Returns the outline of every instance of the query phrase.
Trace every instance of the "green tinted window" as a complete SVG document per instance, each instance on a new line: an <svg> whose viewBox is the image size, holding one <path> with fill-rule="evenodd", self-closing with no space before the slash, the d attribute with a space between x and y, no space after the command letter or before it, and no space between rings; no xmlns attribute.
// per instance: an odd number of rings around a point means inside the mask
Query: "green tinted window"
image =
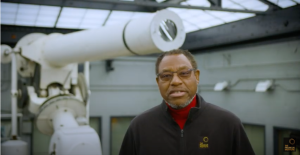
<svg viewBox="0 0 300 155"><path fill-rule="evenodd" d="M250 125L244 124L244 128L249 140L256 155L264 155L265 153L265 130L264 126Z"/></svg>
<svg viewBox="0 0 300 155"><path fill-rule="evenodd" d="M112 117L111 120L111 155L118 155L119 153L120 147L121 147L124 136L129 126L131 121L134 117Z"/></svg>

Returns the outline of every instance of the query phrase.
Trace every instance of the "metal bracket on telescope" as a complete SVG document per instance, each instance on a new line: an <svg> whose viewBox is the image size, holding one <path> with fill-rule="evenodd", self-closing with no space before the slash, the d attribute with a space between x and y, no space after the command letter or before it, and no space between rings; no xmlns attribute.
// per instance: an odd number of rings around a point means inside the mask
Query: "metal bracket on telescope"
<svg viewBox="0 0 300 155"><path fill-rule="evenodd" d="M229 84L229 82L225 81L221 82L219 82L215 85L214 90L215 91L223 91L228 88Z"/></svg>
<svg viewBox="0 0 300 155"><path fill-rule="evenodd" d="M113 60L111 59L107 60L106 61L106 72L109 72L114 70L114 66L113 68L112 65Z"/></svg>
<svg viewBox="0 0 300 155"><path fill-rule="evenodd" d="M265 81L261 81L256 85L255 92L267 92L267 91L272 89L273 83L273 81L271 80L267 80Z"/></svg>

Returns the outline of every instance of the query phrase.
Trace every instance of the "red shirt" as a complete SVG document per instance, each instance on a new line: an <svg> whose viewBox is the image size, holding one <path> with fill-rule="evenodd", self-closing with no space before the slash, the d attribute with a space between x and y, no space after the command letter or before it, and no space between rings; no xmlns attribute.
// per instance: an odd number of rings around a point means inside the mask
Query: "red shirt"
<svg viewBox="0 0 300 155"><path fill-rule="evenodd" d="M185 123L188 117L189 112L191 108L196 106L196 97L194 97L191 103L187 106L181 109L174 109L167 104L169 111L174 120L175 120L182 130L183 128Z"/></svg>

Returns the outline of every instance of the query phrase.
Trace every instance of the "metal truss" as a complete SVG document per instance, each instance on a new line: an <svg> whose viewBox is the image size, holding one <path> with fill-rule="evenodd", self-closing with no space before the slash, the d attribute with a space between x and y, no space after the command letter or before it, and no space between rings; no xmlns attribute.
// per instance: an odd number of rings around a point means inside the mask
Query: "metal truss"
<svg viewBox="0 0 300 155"><path fill-rule="evenodd" d="M2 0L2 2L24 3L27 4L48 5L66 7L90 8L96 9L117 10L132 11L153 12L157 10L164 9L168 7L179 8L190 9L194 9L209 10L218 11L237 12L246 13L265 14L265 12L261 11L242 10L236 9L229 9L221 8L221 0L209 0L209 1L212 5L211 7L191 6L177 4L182 1L180 0L176 0L175 3L171 1L167 1L164 3L157 3L156 1L144 0L127 1L111 0Z"/></svg>
<svg viewBox="0 0 300 155"><path fill-rule="evenodd" d="M235 44L247 41L269 38L285 35L287 34L296 35L300 33L300 4L286 9L274 11L272 14L264 15L258 15L254 17L247 19L226 24L201 30L187 34L187 36L184 44L181 49L188 49L192 51L196 51L213 48L219 47L225 45Z"/></svg>

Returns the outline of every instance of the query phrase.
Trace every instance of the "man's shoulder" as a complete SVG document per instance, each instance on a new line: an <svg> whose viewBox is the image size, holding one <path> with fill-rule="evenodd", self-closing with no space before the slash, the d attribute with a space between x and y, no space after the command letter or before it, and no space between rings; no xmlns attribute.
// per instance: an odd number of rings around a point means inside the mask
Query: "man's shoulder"
<svg viewBox="0 0 300 155"><path fill-rule="evenodd" d="M138 115L132 120L131 124L141 123L145 123L146 121L148 122L149 120L153 120L157 119L157 117L161 116L162 110L161 104L158 105L149 109Z"/></svg>
<svg viewBox="0 0 300 155"><path fill-rule="evenodd" d="M241 123L240 119L233 113L230 111L226 109L211 103L207 103L207 108L205 108L206 110L205 109L205 114L209 117L211 117L215 119L216 120L224 121L229 123L232 124L232 123L237 124L235 123L239 124Z"/></svg>

